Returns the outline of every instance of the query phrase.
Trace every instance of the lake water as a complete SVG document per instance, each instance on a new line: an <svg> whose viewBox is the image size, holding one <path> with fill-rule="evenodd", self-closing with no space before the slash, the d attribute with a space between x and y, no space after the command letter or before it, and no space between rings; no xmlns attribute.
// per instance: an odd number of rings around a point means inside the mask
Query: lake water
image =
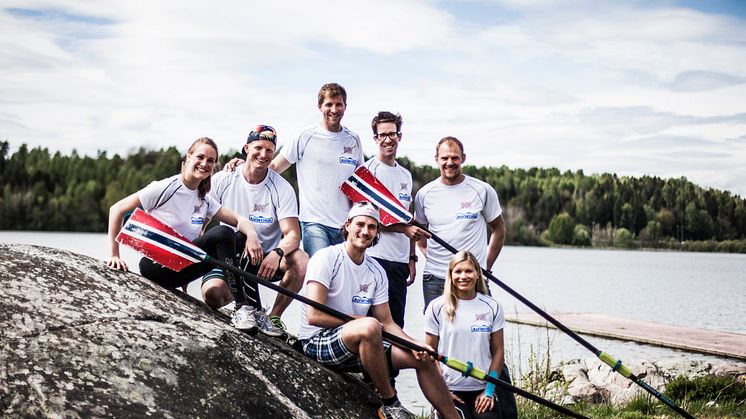
<svg viewBox="0 0 746 419"><path fill-rule="evenodd" d="M623 318L741 333L746 333L746 255L702 253L655 252L578 249L559 249L505 246L494 268L495 276L548 312L600 313ZM518 376L527 366L528 355L532 352L545 356L548 341L552 363L579 358L594 357L591 353L560 332L507 323L505 336L508 362ZM108 254L107 235L95 233L59 233L0 231L0 242L36 244L70 250L103 260ZM598 348L628 363L637 360L722 360L719 358L636 343L583 336ZM420 340L423 336L423 306L420 275L409 291L405 327L407 333ZM414 374L403 371L396 384L402 401L415 412L427 409L428 405L418 388ZM492 291L507 312L524 312L530 310L492 283ZM293 302L283 317L291 332L297 331L300 305ZM121 254L131 269L136 270L139 254L124 247ZM275 299L272 291L261 289L265 306ZM199 298L199 285L195 282L189 286L189 293Z"/></svg>

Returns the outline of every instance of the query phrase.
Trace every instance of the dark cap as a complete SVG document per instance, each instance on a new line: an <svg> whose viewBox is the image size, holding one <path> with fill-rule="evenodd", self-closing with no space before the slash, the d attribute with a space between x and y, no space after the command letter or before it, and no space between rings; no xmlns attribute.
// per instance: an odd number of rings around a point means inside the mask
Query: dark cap
<svg viewBox="0 0 746 419"><path fill-rule="evenodd" d="M246 141L246 145L256 140L264 140L271 141L276 147L276 132L274 128L268 125L257 125L250 133ZM244 157L246 157L246 153L244 148L241 149L242 153Z"/></svg>

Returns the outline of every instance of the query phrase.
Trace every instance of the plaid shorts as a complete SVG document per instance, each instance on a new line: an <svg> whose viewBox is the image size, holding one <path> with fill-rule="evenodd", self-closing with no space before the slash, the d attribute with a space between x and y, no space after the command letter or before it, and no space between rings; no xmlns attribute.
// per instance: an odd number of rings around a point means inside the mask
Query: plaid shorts
<svg viewBox="0 0 746 419"><path fill-rule="evenodd" d="M341 337L343 325L330 329L322 329L308 339L301 340L301 344L305 355L324 365L348 372L363 372L363 370L359 355L349 350L345 345ZM390 370L392 369L391 362L390 350L391 344L385 340L383 344Z"/></svg>

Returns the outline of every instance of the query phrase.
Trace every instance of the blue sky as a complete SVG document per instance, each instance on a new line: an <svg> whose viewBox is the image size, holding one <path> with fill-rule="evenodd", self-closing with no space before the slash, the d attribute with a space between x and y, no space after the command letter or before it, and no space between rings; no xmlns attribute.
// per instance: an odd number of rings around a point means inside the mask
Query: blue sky
<svg viewBox="0 0 746 419"><path fill-rule="evenodd" d="M445 135L454 135L465 142L468 164L530 168L534 166L638 176L685 177L699 184L746 195L746 11L746 2L533 0L241 2L144 2L48 0L1 0L0 23L5 33L0 42L0 139L68 152L95 154L97 150L125 153L139 147L186 146L200 136L212 136L224 151L239 147L254 124L275 125L282 144L319 119L315 96L322 83L336 80L350 93L344 124L360 134L367 154L376 151L368 123L377 110L399 111L406 119L400 153L421 164L433 164L434 144Z"/></svg>

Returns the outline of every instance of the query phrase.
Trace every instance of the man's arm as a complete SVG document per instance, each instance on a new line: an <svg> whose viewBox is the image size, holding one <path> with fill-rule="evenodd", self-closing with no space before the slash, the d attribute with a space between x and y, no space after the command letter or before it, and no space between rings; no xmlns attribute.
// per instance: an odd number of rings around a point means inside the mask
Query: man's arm
<svg viewBox="0 0 746 419"><path fill-rule="evenodd" d="M384 303L372 306L371 311L372 317L376 318L383 327L385 331L409 341L417 344L418 345L423 345L423 343L416 340L409 336L402 330L400 326L393 321L388 303Z"/></svg>
<svg viewBox="0 0 746 419"><path fill-rule="evenodd" d="M291 163L281 154L276 155L270 164L270 168L279 174L281 174L291 166Z"/></svg>
<svg viewBox="0 0 746 419"><path fill-rule="evenodd" d="M290 217L279 220L279 224L283 237L278 245L283 251L284 255L288 255L299 248L300 240L300 229L298 219L294 217ZM278 253L270 251L265 257L258 271L258 275L263 278L272 278L279 266L281 259Z"/></svg>
<svg viewBox="0 0 746 419"><path fill-rule="evenodd" d="M493 265L500 253L504 243L506 230L502 214L489 223L492 230L489 241L488 246L486 270L491 271Z"/></svg>
<svg viewBox="0 0 746 419"><path fill-rule="evenodd" d="M334 328L343 324L344 321L321 311L309 305L307 307L307 317L310 325L325 328ZM316 281L307 281L307 291L306 296L311 299L325 305L328 297L328 289L322 284Z"/></svg>

